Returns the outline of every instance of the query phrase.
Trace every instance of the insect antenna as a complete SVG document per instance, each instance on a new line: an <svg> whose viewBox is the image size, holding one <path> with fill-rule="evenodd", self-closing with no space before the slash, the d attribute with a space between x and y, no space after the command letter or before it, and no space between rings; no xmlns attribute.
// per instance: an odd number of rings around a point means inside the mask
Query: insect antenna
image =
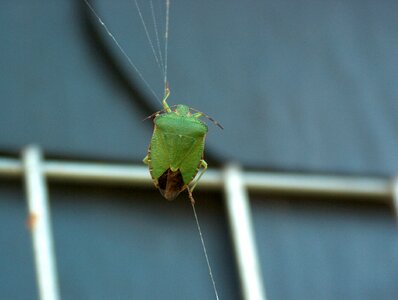
<svg viewBox="0 0 398 300"><path fill-rule="evenodd" d="M159 114L166 112L166 109L161 109L163 110L160 110L150 115L141 121L143 122L154 117ZM173 108L179 105L173 105L171 106L169 107L171 108Z"/></svg>
<svg viewBox="0 0 398 300"><path fill-rule="evenodd" d="M222 125L217 121L208 115L207 115L200 111L193 108L190 108L190 110L194 111L201 114L201 115L205 117L209 120L214 124L219 127L219 128L224 129Z"/></svg>
<svg viewBox="0 0 398 300"><path fill-rule="evenodd" d="M150 119L161 113L165 111L165 109L158 111L148 116L142 120L142 122L147 121L145 120Z"/></svg>

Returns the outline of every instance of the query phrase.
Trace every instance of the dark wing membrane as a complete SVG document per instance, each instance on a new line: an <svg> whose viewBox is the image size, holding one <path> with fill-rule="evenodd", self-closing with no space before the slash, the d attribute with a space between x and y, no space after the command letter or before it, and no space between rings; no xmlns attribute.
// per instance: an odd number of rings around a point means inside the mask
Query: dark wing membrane
<svg viewBox="0 0 398 300"><path fill-rule="evenodd" d="M159 177L158 182L158 188L161 194L168 200L173 200L178 196L180 192L184 190L186 186L183 181L182 176L180 171L178 169L175 173L169 169L168 169Z"/></svg>

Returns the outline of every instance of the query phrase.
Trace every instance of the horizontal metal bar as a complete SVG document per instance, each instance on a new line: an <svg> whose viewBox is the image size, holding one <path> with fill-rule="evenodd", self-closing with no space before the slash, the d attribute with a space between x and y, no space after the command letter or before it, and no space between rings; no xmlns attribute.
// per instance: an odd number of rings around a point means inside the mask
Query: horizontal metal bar
<svg viewBox="0 0 398 300"><path fill-rule="evenodd" d="M391 201L393 197L393 178L343 176L327 175L316 175L257 172L242 172L244 185L251 192L258 192L278 194L323 196L344 197L384 201ZM92 163L48 160L43 162L43 171L48 180L60 180L68 182L84 182L118 184L134 184L144 186L152 185L147 167L139 165L126 165L116 164ZM19 159L0 158L0 176L13 177L21 177L23 168ZM199 185L204 189L219 190L223 189L223 181L222 172L218 170L208 170L203 176Z"/></svg>
<svg viewBox="0 0 398 300"><path fill-rule="evenodd" d="M152 181L147 167L143 165L126 165L116 164L94 163L59 161L48 160L43 162L43 172L49 180L60 180L70 182L93 182L115 184L134 184L146 186L152 186ZM0 176L5 177L21 177L23 168L21 163L18 159L0 158ZM222 180L220 171L208 170L202 178L200 185L212 189L222 188Z"/></svg>
<svg viewBox="0 0 398 300"><path fill-rule="evenodd" d="M0 158L0 176L7 177L21 177L23 173L23 165L21 161L17 159L7 158L2 157L4 158Z"/></svg>
<svg viewBox="0 0 398 300"><path fill-rule="evenodd" d="M393 181L393 189L392 187L393 193L393 197L392 201L395 214L396 219L398 220L398 177L396 177Z"/></svg>
<svg viewBox="0 0 398 300"><path fill-rule="evenodd" d="M274 193L295 194L312 194L320 196L333 196L337 195L350 197L381 198L391 198L393 194L392 191L392 179L375 177L359 177L347 176L325 175L286 174L276 173L260 173L246 172L244 178L247 188L251 191L265 191Z"/></svg>

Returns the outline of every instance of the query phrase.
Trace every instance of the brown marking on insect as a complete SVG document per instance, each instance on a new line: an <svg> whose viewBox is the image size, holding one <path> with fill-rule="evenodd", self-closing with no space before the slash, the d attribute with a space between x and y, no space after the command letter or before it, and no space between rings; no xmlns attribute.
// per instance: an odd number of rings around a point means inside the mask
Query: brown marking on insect
<svg viewBox="0 0 398 300"><path fill-rule="evenodd" d="M34 230L37 223L39 217L38 214L34 213L30 213L27 218L26 223L27 228L29 231L33 231Z"/></svg>
<svg viewBox="0 0 398 300"><path fill-rule="evenodd" d="M182 176L180 170L174 171L170 170L172 169L168 169L158 178L157 183L157 187L162 195L168 200L173 200L188 186L184 184Z"/></svg>

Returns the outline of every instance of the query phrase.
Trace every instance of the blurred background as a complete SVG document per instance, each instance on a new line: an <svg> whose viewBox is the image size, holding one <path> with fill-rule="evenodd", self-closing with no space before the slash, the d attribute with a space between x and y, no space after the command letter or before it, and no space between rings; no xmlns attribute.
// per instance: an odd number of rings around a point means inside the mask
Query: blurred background
<svg viewBox="0 0 398 300"><path fill-rule="evenodd" d="M350 197L350 193L313 193L249 191L252 222L266 299L398 299L398 240L391 183L398 170L398 22L396 1L313 1L309 0L191 1L171 0L168 54L168 75L171 92L169 104L184 103L211 115L225 127L223 131L209 123L205 157L214 173L233 161L245 170L264 175L347 178L348 182L358 179L363 191L376 182L382 187L379 193ZM153 127L152 121L141 121L162 107L104 30L83 1L2 1L0 5L0 93L0 161L19 161L23 148L33 143L39 146L46 160L138 166L146 153ZM182 193L174 202L167 202L152 185L71 182L49 178L48 187L61 299L213 299L214 295L195 222L187 196ZM0 299L39 299L30 231L26 227L27 207L23 176L2 170L0 185ZM209 188L199 185L195 193L197 210L219 294L221 299L245 299L234 249L234 237L229 225L223 188ZM163 79L154 59L134 1L89 1L157 95L162 99ZM159 31L164 32L165 1L153 0ZM152 19L149 1L139 1L144 18L150 26Z"/></svg>

